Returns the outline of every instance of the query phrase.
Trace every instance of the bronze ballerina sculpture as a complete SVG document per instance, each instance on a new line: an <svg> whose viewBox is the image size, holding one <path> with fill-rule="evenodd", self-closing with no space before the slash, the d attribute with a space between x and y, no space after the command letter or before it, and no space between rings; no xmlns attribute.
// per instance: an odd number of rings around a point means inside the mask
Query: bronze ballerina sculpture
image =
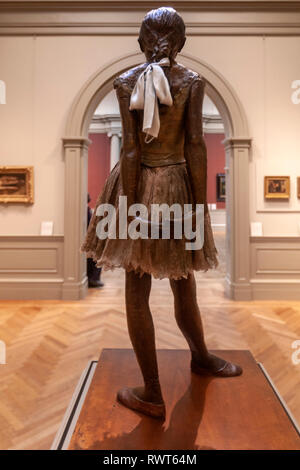
<svg viewBox="0 0 300 470"><path fill-rule="evenodd" d="M95 230L101 218L95 209L82 249L95 259L98 265L106 269L121 267L126 270L126 311L129 334L144 380L144 387L119 389L117 396L120 402L130 408L157 418L165 418L165 407L160 385L155 345L155 334L149 303L152 276L156 278L169 278L174 297L176 321L191 350L191 371L197 374L207 374L223 377L230 377L242 374L240 366L230 363L210 353L206 347L201 319L196 296L196 286L193 271L210 269L218 265L206 198L207 158L202 129L202 110L205 82L201 76L176 62L175 58L185 44L185 25L179 14L172 8L163 7L149 12L142 22L138 42L146 57L146 63L131 69L115 79L114 83L119 103L123 129L123 142L120 161L112 171L97 202L97 206L108 203L117 207L119 196L127 196L128 206L138 202L145 205L151 213L152 204L181 204L204 205L204 243L201 249L189 251L185 248L186 239L116 238L99 239Z"/></svg>

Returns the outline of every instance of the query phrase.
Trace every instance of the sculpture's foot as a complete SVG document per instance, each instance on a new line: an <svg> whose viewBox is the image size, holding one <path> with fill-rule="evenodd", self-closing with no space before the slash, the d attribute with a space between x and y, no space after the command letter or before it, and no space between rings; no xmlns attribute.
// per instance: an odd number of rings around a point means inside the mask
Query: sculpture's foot
<svg viewBox="0 0 300 470"><path fill-rule="evenodd" d="M208 353L207 359L203 360L192 358L191 363L191 368L192 372L201 375L211 375L219 377L231 377L238 376L242 374L242 368L238 365L226 361L218 357Z"/></svg>
<svg viewBox="0 0 300 470"><path fill-rule="evenodd" d="M136 389L128 388L124 388L118 391L117 396L118 400L125 406L133 410L138 411L146 415L156 418L161 419L165 419L166 412L164 403L154 403L149 401L145 401L138 397L134 390Z"/></svg>

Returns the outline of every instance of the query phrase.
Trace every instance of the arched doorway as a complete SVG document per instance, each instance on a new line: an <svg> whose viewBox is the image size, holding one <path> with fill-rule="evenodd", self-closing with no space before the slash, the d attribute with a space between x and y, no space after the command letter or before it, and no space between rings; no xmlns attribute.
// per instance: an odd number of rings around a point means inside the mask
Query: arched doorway
<svg viewBox="0 0 300 470"><path fill-rule="evenodd" d="M246 300L251 299L249 241L249 153L251 144L246 117L242 106L234 91L221 74L199 59L181 53L177 61L200 74L207 80L206 93L215 104L221 115L224 125L225 134L227 203L226 240L226 293L228 297L239 300ZM85 256L80 253L80 246L86 232L85 219L86 213L87 151L89 143L88 135L89 125L95 110L98 104L112 87L112 83L115 77L127 69L144 62L144 56L140 53L135 53L118 59L101 69L92 76L79 92L73 104L68 117L65 135L63 139L65 158L65 220L64 243L64 275L63 298L76 300L84 297L87 283L85 273Z"/></svg>

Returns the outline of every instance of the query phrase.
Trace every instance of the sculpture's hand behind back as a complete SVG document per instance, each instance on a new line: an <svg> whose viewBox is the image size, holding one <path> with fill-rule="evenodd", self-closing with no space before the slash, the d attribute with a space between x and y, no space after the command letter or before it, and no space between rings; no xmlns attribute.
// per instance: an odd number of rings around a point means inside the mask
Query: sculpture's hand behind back
<svg viewBox="0 0 300 470"><path fill-rule="evenodd" d="M122 123L122 129L123 143L121 153L120 170L122 183L123 195L127 196L127 201L128 207L136 202L137 183L139 178L140 168L140 151L138 135L138 131L136 111L129 111L130 98L130 94L126 89L125 91L116 79L114 86L115 86L119 104Z"/></svg>
<svg viewBox="0 0 300 470"><path fill-rule="evenodd" d="M184 150L195 204L204 204L207 210L206 197L207 160L207 154L205 142L203 137L202 120L202 107L203 103L205 82L202 78L198 77L193 82L190 89L190 93L187 104L185 126L186 124L185 139L185 145Z"/></svg>

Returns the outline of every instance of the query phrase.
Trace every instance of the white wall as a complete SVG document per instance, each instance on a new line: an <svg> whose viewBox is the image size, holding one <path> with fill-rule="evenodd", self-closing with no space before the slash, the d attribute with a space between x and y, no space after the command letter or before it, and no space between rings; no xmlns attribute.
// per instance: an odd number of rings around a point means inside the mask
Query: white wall
<svg viewBox="0 0 300 470"><path fill-rule="evenodd" d="M137 51L136 37L94 36L0 37L0 79L7 83L7 104L0 106L0 165L35 165L35 203L31 206L0 205L0 235L34 235L39 234L41 220L54 220L54 234L63 234L64 166L61 140L72 101L89 77L101 67L124 54ZM300 78L299 61L300 37L215 37L188 37L184 51L207 62L221 73L235 90L245 109L249 124L250 134L253 138L253 150L250 168L250 179L251 221L263 221L264 235L298 235L300 203L296 196L296 176L300 175L300 105L294 105L291 100L291 82ZM276 175L291 175L291 198L289 202L265 202L263 195L263 176Z"/></svg>
<svg viewBox="0 0 300 470"><path fill-rule="evenodd" d="M0 235L39 235L41 220L54 220L54 234L59 235L63 234L64 178L64 165L61 139L64 135L66 119L73 100L82 86L97 69L121 54L120 43L124 46L124 52L136 49L136 40L132 38L120 38L113 37L109 39L109 47L103 47L103 39L99 37L37 37L36 39L20 37L0 38L0 79L6 81L7 91L7 104L0 106L1 137L0 142L0 165L34 165L35 175L35 203L31 206L0 205L0 214L1 220Z"/></svg>
<svg viewBox="0 0 300 470"><path fill-rule="evenodd" d="M120 114L118 101L117 98L116 94L114 90L111 90L103 99L95 111L95 115L103 115Z"/></svg>
<svg viewBox="0 0 300 470"><path fill-rule="evenodd" d="M95 111L95 115L119 114L119 106L115 91L111 90L103 99ZM205 94L203 102L203 114L213 116L219 116L218 110L214 104L209 97Z"/></svg>

